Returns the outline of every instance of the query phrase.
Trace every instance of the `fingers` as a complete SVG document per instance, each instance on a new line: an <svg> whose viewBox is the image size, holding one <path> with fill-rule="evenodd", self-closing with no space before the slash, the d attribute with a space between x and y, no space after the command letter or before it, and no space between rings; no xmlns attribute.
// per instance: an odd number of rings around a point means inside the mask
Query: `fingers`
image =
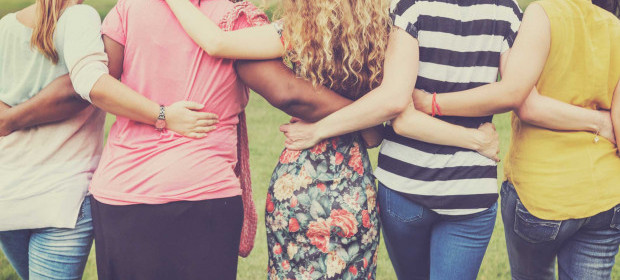
<svg viewBox="0 0 620 280"><path fill-rule="evenodd" d="M196 127L200 127L213 126L216 124L220 123L219 122L218 120L209 119L207 120L198 120L196 123Z"/></svg>
<svg viewBox="0 0 620 280"><path fill-rule="evenodd" d="M197 139L206 137L208 135L205 133L191 132L192 133L188 133L186 136L190 138L195 138Z"/></svg>
<svg viewBox="0 0 620 280"><path fill-rule="evenodd" d="M190 101L179 101L181 102L176 102L178 103L185 108L192 110L200 110L204 108L204 105L196 102Z"/></svg>
<svg viewBox="0 0 620 280"><path fill-rule="evenodd" d="M287 140L286 142L285 140L285 147L290 150L295 150L295 151L299 150L303 150L303 148L296 142Z"/></svg>
<svg viewBox="0 0 620 280"><path fill-rule="evenodd" d="M218 127L214 126L204 126L200 127L197 127L192 130L192 132L197 133L207 133L212 131L216 129Z"/></svg>
<svg viewBox="0 0 620 280"><path fill-rule="evenodd" d="M219 120L219 116L213 113L203 112L194 112L195 115L198 119L203 120Z"/></svg>

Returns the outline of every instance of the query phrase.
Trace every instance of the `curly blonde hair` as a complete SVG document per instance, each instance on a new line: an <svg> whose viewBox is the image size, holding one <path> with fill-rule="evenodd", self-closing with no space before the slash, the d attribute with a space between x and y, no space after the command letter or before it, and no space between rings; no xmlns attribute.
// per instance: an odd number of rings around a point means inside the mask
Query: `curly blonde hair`
<svg viewBox="0 0 620 280"><path fill-rule="evenodd" d="M291 61L297 68L298 75L310 81L316 85L323 85L352 99L357 99L363 94L381 84L383 65L391 22L389 15L389 1L383 0L282 0L280 14L284 17L283 36L288 51L285 58Z"/></svg>

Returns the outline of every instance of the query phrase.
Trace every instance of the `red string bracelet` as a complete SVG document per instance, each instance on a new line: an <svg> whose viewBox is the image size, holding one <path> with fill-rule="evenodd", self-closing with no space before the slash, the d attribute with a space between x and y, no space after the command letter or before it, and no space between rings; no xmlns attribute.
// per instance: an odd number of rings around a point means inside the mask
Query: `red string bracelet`
<svg viewBox="0 0 620 280"><path fill-rule="evenodd" d="M436 91L434 94L434 103L437 109L437 114L438 116L442 116L443 114L442 115L440 107L436 99Z"/></svg>
<svg viewBox="0 0 620 280"><path fill-rule="evenodd" d="M435 106L436 102L436 93L433 93L432 101L431 108L432 106L432 111L430 112L432 112L431 116L434 117L435 117L436 113L435 111L436 105Z"/></svg>

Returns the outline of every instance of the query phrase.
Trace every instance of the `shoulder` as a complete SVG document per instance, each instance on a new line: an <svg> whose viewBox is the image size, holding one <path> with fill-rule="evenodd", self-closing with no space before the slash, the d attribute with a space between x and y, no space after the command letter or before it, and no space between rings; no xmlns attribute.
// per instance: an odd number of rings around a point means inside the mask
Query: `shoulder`
<svg viewBox="0 0 620 280"><path fill-rule="evenodd" d="M77 4L79 5L74 5L66 9L61 16L59 20L59 25L63 23L76 23L80 22L86 24L96 22L101 22L101 18L98 12L91 6L84 4Z"/></svg>
<svg viewBox="0 0 620 280"><path fill-rule="evenodd" d="M402 15L409 10L413 9L416 5L420 3L426 1L414 0L391 0L390 5L390 13L397 15Z"/></svg>
<svg viewBox="0 0 620 280"><path fill-rule="evenodd" d="M14 13L10 13L8 14L7 14L1 18L0 19L0 27L7 25L11 19L11 18L15 17L15 15Z"/></svg>
<svg viewBox="0 0 620 280"><path fill-rule="evenodd" d="M546 20L548 19L547 11L548 3L551 1L537 1L528 5L526 9L523 14L524 19L522 20L531 20L535 21Z"/></svg>
<svg viewBox="0 0 620 280"><path fill-rule="evenodd" d="M224 30L232 30L245 27L256 26L264 25L269 23L269 20L266 14L252 3L248 1L244 1L236 3L232 3L227 7L227 11L219 23L220 28Z"/></svg>

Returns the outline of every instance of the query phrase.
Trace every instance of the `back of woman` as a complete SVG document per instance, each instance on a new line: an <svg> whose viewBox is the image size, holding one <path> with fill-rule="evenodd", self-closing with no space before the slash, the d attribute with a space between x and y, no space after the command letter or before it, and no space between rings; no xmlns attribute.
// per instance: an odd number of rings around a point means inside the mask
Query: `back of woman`
<svg viewBox="0 0 620 280"><path fill-rule="evenodd" d="M98 163L103 144L103 126L105 113L91 106L69 120L14 132L4 137L0 137L0 150L3 154L0 158L0 175L2 179L0 185L0 230L48 227L74 227L76 215L84 197L91 177ZM71 50L66 48L67 32L71 32L71 21L80 20L83 15L98 15L90 6L77 5L66 9L60 17L54 35L54 44L59 53L58 62L54 63L37 49L30 47L33 30L19 21L15 13L8 14L0 22L0 100L10 106L15 106L29 99L58 77L68 73L64 52ZM55 199L48 196L50 192L55 193Z"/></svg>
<svg viewBox="0 0 620 280"><path fill-rule="evenodd" d="M562 132L546 129L523 122L518 117L513 116L512 142L505 169L506 176L514 185L523 203L529 211L539 218L555 220L571 219L588 217L611 208L617 204L620 191L616 183L620 181L620 159L616 154L616 148L614 144L604 139L596 141L590 132ZM585 108L610 110L613 96L620 74L620 21L614 15L587 1L577 0L543 0L536 3L543 8L549 20L551 28L551 42L549 55L540 78L536 86L541 94L558 100Z"/></svg>
<svg viewBox="0 0 620 280"><path fill-rule="evenodd" d="M372 168L364 142L357 132L321 141L312 148L299 151L285 149L274 171L268 192L266 215L267 240L269 248L269 278L374 279L376 273L379 236L379 223L376 205L376 197ZM379 84L389 27L386 1L283 1L285 16L283 35L284 42L290 44L288 55L300 76L327 87L350 99L356 99Z"/></svg>
<svg viewBox="0 0 620 280"><path fill-rule="evenodd" d="M78 110L63 106L66 100L78 99L70 83L65 86L69 97L62 99L56 80L62 80L76 62L82 59L81 55L74 53L76 41L87 35L75 32L76 24L99 27L99 16L93 8L85 5L76 5L80 1L37 1L37 3L19 12L6 15L0 22L0 106L4 103L21 114L28 114L28 118L42 118L34 124L18 129L0 139L0 247L22 279L81 279L93 240L90 201L87 197L88 187L101 155L103 144L103 128L106 113L92 106L80 105ZM103 55L103 44L93 44L83 50ZM63 110L56 116L54 110ZM53 101L45 103L44 99Z"/></svg>

